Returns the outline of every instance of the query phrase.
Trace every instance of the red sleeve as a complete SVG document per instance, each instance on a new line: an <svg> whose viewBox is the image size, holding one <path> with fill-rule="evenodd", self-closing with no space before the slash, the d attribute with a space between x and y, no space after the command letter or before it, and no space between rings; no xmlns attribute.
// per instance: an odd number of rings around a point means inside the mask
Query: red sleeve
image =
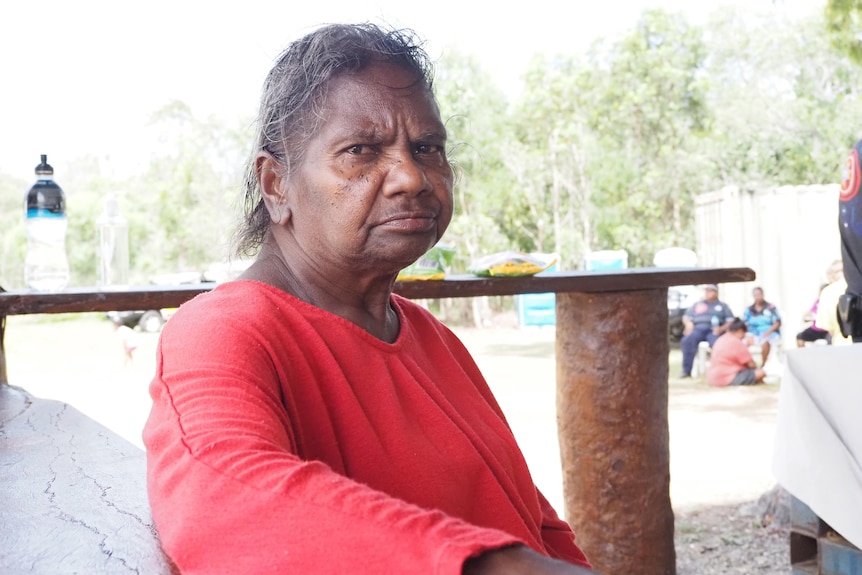
<svg viewBox="0 0 862 575"><path fill-rule="evenodd" d="M178 322L165 327L159 349L158 372L150 388L154 406L144 432L148 461L148 488L153 516L163 547L183 573L350 573L354 574L401 573L460 574L464 560L486 550L521 542L516 538L499 530L480 528L437 511L422 509L346 478L321 463L297 458L290 426L266 350L252 337L237 346L235 330L231 345L219 344L220 334L202 333Z"/></svg>
<svg viewBox="0 0 862 575"><path fill-rule="evenodd" d="M548 555L554 558L561 559L588 568L592 568L592 566L582 551L575 543L575 536L570 526L560 518L545 497L537 489L537 493L543 513L542 532L542 538Z"/></svg>
<svg viewBox="0 0 862 575"><path fill-rule="evenodd" d="M549 556L589 568L593 568L582 550L576 545L574 532L567 522L558 517L557 513L541 492L536 488L536 494L542 514L541 536L546 551ZM444 326L446 337L450 338L450 351L458 355L461 365L474 372L473 380L477 382L477 387L487 402L507 425L506 417L490 389L487 385L472 357L458 338Z"/></svg>

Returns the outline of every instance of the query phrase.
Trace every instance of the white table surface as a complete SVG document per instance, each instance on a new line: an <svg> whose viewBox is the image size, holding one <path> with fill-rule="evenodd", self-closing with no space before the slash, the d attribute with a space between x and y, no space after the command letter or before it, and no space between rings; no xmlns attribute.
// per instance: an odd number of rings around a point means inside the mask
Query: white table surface
<svg viewBox="0 0 862 575"><path fill-rule="evenodd" d="M781 485L808 506L842 536L856 546L862 548L862 343L848 346L814 346L786 351L779 401L773 469L776 478Z"/></svg>

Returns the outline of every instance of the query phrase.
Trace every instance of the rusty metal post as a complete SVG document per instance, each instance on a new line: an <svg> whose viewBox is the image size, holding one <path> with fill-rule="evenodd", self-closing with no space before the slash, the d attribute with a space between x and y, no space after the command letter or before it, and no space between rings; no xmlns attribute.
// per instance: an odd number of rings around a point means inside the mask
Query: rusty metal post
<svg viewBox="0 0 862 575"><path fill-rule="evenodd" d="M599 572L613 574L675 575L674 520L669 491L668 366L669 343L666 288L637 291L596 293L558 293L556 302L557 412L567 518L577 536L578 543Z"/></svg>

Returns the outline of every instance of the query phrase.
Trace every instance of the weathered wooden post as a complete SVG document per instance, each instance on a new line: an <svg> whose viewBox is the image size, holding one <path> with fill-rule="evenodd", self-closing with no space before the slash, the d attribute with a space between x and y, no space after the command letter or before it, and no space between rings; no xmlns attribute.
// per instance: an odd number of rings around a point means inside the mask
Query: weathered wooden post
<svg viewBox="0 0 862 575"><path fill-rule="evenodd" d="M675 575L674 521L669 492L668 367L667 289L642 290L599 293L558 293L556 345L557 371L557 412L567 518L577 535L577 541L599 572L613 574Z"/></svg>

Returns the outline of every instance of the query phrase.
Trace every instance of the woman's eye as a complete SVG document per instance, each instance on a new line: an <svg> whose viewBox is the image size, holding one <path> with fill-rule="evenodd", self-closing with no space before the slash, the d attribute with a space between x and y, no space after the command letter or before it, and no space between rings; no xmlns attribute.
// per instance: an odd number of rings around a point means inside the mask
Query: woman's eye
<svg viewBox="0 0 862 575"><path fill-rule="evenodd" d="M348 154L356 155L360 155L365 154L370 152L371 150L370 146L364 145L353 145L346 149Z"/></svg>
<svg viewBox="0 0 862 575"><path fill-rule="evenodd" d="M432 144L418 144L415 149L415 153L424 155L429 154L434 154L438 153L442 149L441 146L436 145Z"/></svg>

